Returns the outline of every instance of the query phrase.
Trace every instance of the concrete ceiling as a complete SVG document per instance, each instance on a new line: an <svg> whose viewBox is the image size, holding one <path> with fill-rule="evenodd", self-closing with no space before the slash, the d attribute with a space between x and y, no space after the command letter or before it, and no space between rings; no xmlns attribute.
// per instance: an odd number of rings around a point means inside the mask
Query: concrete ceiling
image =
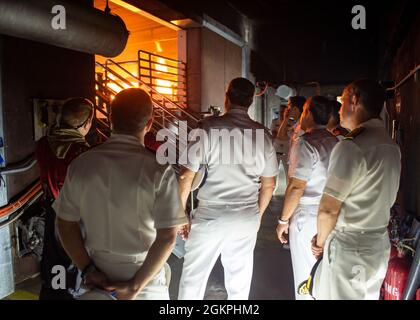
<svg viewBox="0 0 420 320"><path fill-rule="evenodd" d="M390 35L395 34L401 24L408 24L409 20L407 16L418 7L418 0L317 0L259 0L255 1L235 0L216 0L208 1L186 0L125 0L167 21L187 18L198 19L205 14L220 22L236 33L242 34L242 17L250 19L254 27L255 46L252 55L251 69L258 79L277 83L282 82L299 82L316 81L324 83L345 83L356 78L369 77L374 78L387 73L382 70L386 65L385 56L389 55ZM351 10L354 5L362 5L366 8L367 30L355 30L350 26L353 15ZM405 8L406 15L402 14Z"/></svg>

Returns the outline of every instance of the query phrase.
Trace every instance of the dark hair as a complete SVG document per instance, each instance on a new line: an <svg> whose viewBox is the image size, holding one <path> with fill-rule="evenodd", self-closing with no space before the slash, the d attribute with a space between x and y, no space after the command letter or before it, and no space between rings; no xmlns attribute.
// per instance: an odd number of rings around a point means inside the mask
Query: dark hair
<svg viewBox="0 0 420 320"><path fill-rule="evenodd" d="M331 111L331 115L339 124L340 122L340 117L339 112L341 107L341 103L336 100L332 100L330 101L332 110Z"/></svg>
<svg viewBox="0 0 420 320"><path fill-rule="evenodd" d="M248 80L244 78L234 78L230 83L227 90L226 95L231 103L242 107L247 108L252 104L255 91L255 86Z"/></svg>
<svg viewBox="0 0 420 320"><path fill-rule="evenodd" d="M306 100L306 98L302 96L292 96L294 97L290 97L289 100L292 107L296 107L300 110L301 114L303 112L303 108L305 104Z"/></svg>
<svg viewBox="0 0 420 320"><path fill-rule="evenodd" d="M383 87L378 83L374 81L366 79L355 81L346 87L346 89L350 95L350 96L355 95L359 100L362 106L370 115L374 117L378 117L382 110L385 99L385 91Z"/></svg>
<svg viewBox="0 0 420 320"><path fill-rule="evenodd" d="M128 88L118 93L111 103L111 121L113 126L113 130L118 133L131 135L136 134L143 130L152 116L153 108L153 104L151 98L147 92L138 88Z"/></svg>
<svg viewBox="0 0 420 320"><path fill-rule="evenodd" d="M62 107L61 112L60 126L64 127L79 128L86 124L91 117L92 116L94 107L92 102L85 98L79 97L74 98L70 98L65 101Z"/></svg>
<svg viewBox="0 0 420 320"><path fill-rule="evenodd" d="M321 125L326 125L328 122L332 112L332 106L330 100L329 101L326 97L320 96L313 96L308 99L306 103L308 104L308 108L311 113L316 124Z"/></svg>

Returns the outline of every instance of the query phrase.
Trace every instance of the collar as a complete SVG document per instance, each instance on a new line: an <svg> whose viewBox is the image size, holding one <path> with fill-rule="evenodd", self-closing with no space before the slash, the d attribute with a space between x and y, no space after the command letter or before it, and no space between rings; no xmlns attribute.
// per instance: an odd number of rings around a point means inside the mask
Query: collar
<svg viewBox="0 0 420 320"><path fill-rule="evenodd" d="M243 108L232 108L234 109L230 109L225 113L230 114L237 114L248 115L248 110Z"/></svg>
<svg viewBox="0 0 420 320"><path fill-rule="evenodd" d="M88 147L89 146L84 137L79 131L73 128L52 128L50 132L47 137L47 139L51 149L57 158L64 159L73 144L80 144L84 145Z"/></svg>
<svg viewBox="0 0 420 320"><path fill-rule="evenodd" d="M310 130L310 131L323 130L325 129L326 131L326 126L324 125L317 125L313 126Z"/></svg>
<svg viewBox="0 0 420 320"><path fill-rule="evenodd" d="M143 146L144 146L144 143L141 142L139 138L136 137L131 135L123 134L111 133L111 137L107 140L110 141L114 141L127 143L139 145L139 144Z"/></svg>
<svg viewBox="0 0 420 320"><path fill-rule="evenodd" d="M384 124L382 120L378 118L373 118L369 120L358 125L366 128L384 127Z"/></svg>

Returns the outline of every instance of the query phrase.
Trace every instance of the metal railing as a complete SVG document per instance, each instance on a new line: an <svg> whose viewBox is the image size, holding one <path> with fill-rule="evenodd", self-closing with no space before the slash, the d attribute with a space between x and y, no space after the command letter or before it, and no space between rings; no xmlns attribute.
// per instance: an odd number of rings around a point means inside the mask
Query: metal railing
<svg viewBox="0 0 420 320"><path fill-rule="evenodd" d="M100 142L104 141L109 137L111 132L110 111L110 105L113 98L120 90L131 87L140 87L147 91L151 96L154 107L153 115L154 119L151 130L156 135L160 129L169 129L174 131L174 135L166 137L172 152L175 151L178 159L180 155L179 153L184 143L180 137L183 134L187 135L188 131L197 127L200 117L187 110L187 88L186 67L185 63L175 60L151 54L143 51L138 51L138 61L134 61L116 62L110 59L104 64L96 62L96 79L95 83L96 89L95 120L96 129ZM165 74L161 67L156 67L164 61L152 62L154 58L161 59L177 64L178 68L173 67L176 71L176 85L172 85L175 81L169 81L171 90L175 90L177 98L174 102L171 96L163 94L159 89L165 86L159 86L157 80L162 78L155 77L154 72L161 72L160 75ZM190 207L191 211L194 206L194 192L191 192L190 198L191 202ZM180 165L176 164L172 166L178 176L180 172ZM179 121L186 121L187 126L181 126ZM146 60L142 55L146 54ZM144 66L145 60L148 66ZM173 70L168 67L168 71Z"/></svg>
<svg viewBox="0 0 420 320"><path fill-rule="evenodd" d="M183 108L187 108L187 66L183 61L177 60L154 54L146 51L140 50L138 53L138 72L139 78L144 82L169 98Z"/></svg>
<svg viewBox="0 0 420 320"><path fill-rule="evenodd" d="M155 88L147 83L144 82L131 72L124 68L121 64L109 59L103 64L96 62L96 66L102 69L105 76L104 83L109 89L116 93L118 89L122 90L123 89L136 86L140 87L148 92L151 96L154 103L157 108L165 112L166 115L180 121L187 121L188 123L189 129L196 127L197 123L200 119L195 115L178 104L165 95L161 93Z"/></svg>
<svg viewBox="0 0 420 320"><path fill-rule="evenodd" d="M151 96L154 107L154 120L152 130L155 134L161 129L168 129L173 132L175 138L167 137L167 139L173 147L178 157L180 147L183 142L179 139L180 135L187 135L189 131L197 127L199 117L190 112L164 94L158 91L158 89L148 83L146 83L133 72L129 71L128 68L133 69L133 65L136 61L128 61L119 63L109 59L104 65L96 61L96 72L97 76L96 83L96 104L95 111L96 129L101 141L104 140L110 135L110 121L109 117L112 98L121 90L131 87L139 87L147 91ZM185 122L185 126L179 124Z"/></svg>

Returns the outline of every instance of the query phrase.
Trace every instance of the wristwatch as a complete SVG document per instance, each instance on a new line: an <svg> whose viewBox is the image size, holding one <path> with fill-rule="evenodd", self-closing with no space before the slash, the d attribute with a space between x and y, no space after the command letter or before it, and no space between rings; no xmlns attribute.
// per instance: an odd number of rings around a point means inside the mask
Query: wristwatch
<svg viewBox="0 0 420 320"><path fill-rule="evenodd" d="M94 272L98 271L98 270L92 261L91 263L84 268L81 273L81 277L84 282L85 280L85 278L90 274Z"/></svg>
<svg viewBox="0 0 420 320"><path fill-rule="evenodd" d="M282 220L280 217L278 220L278 224L285 225L289 224L289 220Z"/></svg>

